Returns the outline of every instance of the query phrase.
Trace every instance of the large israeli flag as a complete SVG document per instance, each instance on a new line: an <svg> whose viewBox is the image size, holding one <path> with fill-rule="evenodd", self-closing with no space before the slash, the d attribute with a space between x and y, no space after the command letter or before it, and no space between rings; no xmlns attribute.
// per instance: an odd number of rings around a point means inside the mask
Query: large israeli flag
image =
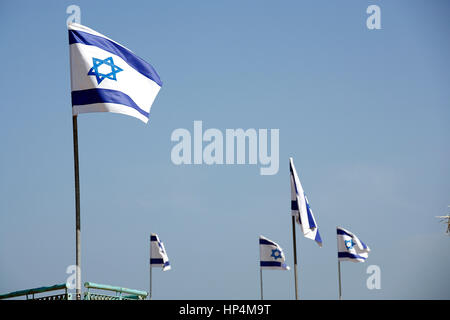
<svg viewBox="0 0 450 320"><path fill-rule="evenodd" d="M338 256L338 260L341 261L364 262L368 257L368 253L370 252L370 248L367 246L352 233L349 231L339 227L337 227L337 238Z"/></svg>
<svg viewBox="0 0 450 320"><path fill-rule="evenodd" d="M287 270L291 269L285 264L285 256L281 247L276 243L260 235L259 241L260 247L260 267L263 269L270 269Z"/></svg>
<svg viewBox="0 0 450 320"><path fill-rule="evenodd" d="M125 114L135 117L146 123L148 122L150 109L162 85L160 78L154 68L127 48L99 33L83 25L73 23L68 26L69 36L71 71L72 109L74 115L95 112L109 112Z"/></svg>
<svg viewBox="0 0 450 320"><path fill-rule="evenodd" d="M168 256L165 250L164 245L160 240L157 234L152 233L150 239L151 243L150 248L150 267L162 267L163 271L169 270L172 268L171 267Z"/></svg>
<svg viewBox="0 0 450 320"><path fill-rule="evenodd" d="M302 232L305 237L317 241L315 242L322 248L322 240L320 236L317 224L310 206L297 174L293 161L293 158L290 158L290 170L291 192L291 211L292 215L296 218L297 223L301 225Z"/></svg>

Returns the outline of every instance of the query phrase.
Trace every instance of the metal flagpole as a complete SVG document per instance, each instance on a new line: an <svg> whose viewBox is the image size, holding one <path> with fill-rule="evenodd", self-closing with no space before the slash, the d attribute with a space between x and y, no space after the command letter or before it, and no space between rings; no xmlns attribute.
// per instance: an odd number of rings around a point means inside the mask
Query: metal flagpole
<svg viewBox="0 0 450 320"><path fill-rule="evenodd" d="M295 299L298 300L298 285L297 266L297 254L296 241L295 222L295 217L296 216L292 215L292 224L293 242L294 260L294 267L295 285Z"/></svg>
<svg viewBox="0 0 450 320"><path fill-rule="evenodd" d="M152 245L151 238L151 234L150 237L150 261L149 259L150 265L149 263L150 267L149 278L150 279L149 286L149 300L151 300L152 294L152 271L151 258L152 256L151 251Z"/></svg>
<svg viewBox="0 0 450 320"><path fill-rule="evenodd" d="M150 263L150 277L149 292L149 300L151 300L152 294L152 267Z"/></svg>
<svg viewBox="0 0 450 320"><path fill-rule="evenodd" d="M79 173L79 168L78 145L77 115L73 115L73 136L74 158L75 187L75 194L76 216L76 299L79 300L81 299L81 238L80 215L80 196Z"/></svg>
<svg viewBox="0 0 450 320"><path fill-rule="evenodd" d="M260 279L261 295L261 300L263 300L263 280L262 273L262 269L260 266Z"/></svg>
<svg viewBox="0 0 450 320"><path fill-rule="evenodd" d="M338 269L339 285L339 300L342 300L342 295L341 280L341 273L340 262L338 258Z"/></svg>
<svg viewBox="0 0 450 320"><path fill-rule="evenodd" d="M149 292L149 300L153 299L152 298L152 268L153 268L151 263L152 255L152 235L150 235L150 274L149 272L150 277Z"/></svg>
<svg viewBox="0 0 450 320"><path fill-rule="evenodd" d="M342 295L341 278L341 272L339 256L339 239L337 235L337 242L338 264L338 275L339 291L339 295L338 297L340 301L342 299ZM337 225L336 227L337 231L339 227Z"/></svg>

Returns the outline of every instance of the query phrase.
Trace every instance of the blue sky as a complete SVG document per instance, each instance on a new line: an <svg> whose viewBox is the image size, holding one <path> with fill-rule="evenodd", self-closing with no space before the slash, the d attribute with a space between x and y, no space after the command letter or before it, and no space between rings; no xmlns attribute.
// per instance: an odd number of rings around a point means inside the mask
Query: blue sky
<svg viewBox="0 0 450 320"><path fill-rule="evenodd" d="M450 299L449 238L435 216L449 213L450 170L449 159L450 80L449 5L447 1L326 1L189 1L140 1L113 3L106 1L3 1L0 5L1 70L0 145L0 293L66 282L66 267L75 263L75 222L69 56L66 24L68 4L80 5L82 23L130 48L156 68L164 84L152 108L148 125L134 118L113 114L80 114L79 127L83 280L144 290L148 289L149 233L156 232L165 243L173 268L166 272L153 270L154 299L259 299L258 238L261 234L283 246L289 265L293 265L288 158L292 155L315 215L325 247L319 248L312 240L297 237L301 299L337 299L336 225L356 233L372 250L365 264L342 264L343 296L348 299ZM202 120L204 128L280 129L280 171L274 176L259 176L259 165L174 165L170 159L172 131L180 127L193 131L193 120ZM264 271L264 294L266 299L294 299L293 271ZM373 264L381 268L381 290L366 289L366 268ZM372 4L380 5L382 30L368 30L366 8Z"/></svg>

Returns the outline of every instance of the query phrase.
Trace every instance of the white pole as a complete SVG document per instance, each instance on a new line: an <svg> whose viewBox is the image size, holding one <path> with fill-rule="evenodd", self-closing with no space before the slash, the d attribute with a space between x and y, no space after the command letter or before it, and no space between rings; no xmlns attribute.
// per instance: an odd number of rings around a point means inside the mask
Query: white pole
<svg viewBox="0 0 450 320"><path fill-rule="evenodd" d="M262 273L262 269L260 266L260 280L261 296L261 300L263 300L263 280Z"/></svg>
<svg viewBox="0 0 450 320"><path fill-rule="evenodd" d="M339 285L339 300L342 300L342 295L341 280L341 273L340 262L338 259L338 269Z"/></svg>

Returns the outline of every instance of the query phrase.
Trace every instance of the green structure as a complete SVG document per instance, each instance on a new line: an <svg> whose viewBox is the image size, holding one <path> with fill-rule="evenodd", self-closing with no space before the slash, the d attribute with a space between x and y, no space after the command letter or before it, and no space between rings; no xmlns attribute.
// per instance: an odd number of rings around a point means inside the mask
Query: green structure
<svg viewBox="0 0 450 320"><path fill-rule="evenodd" d="M125 288L86 282L84 286L86 289L83 296L83 300L145 300L148 295L147 291L143 291ZM0 295L0 300L4 299L20 298L28 300L75 300L76 295L68 292L69 289L66 283L62 284L58 284L53 286L36 288L18 291ZM53 291L60 291L56 293Z"/></svg>

